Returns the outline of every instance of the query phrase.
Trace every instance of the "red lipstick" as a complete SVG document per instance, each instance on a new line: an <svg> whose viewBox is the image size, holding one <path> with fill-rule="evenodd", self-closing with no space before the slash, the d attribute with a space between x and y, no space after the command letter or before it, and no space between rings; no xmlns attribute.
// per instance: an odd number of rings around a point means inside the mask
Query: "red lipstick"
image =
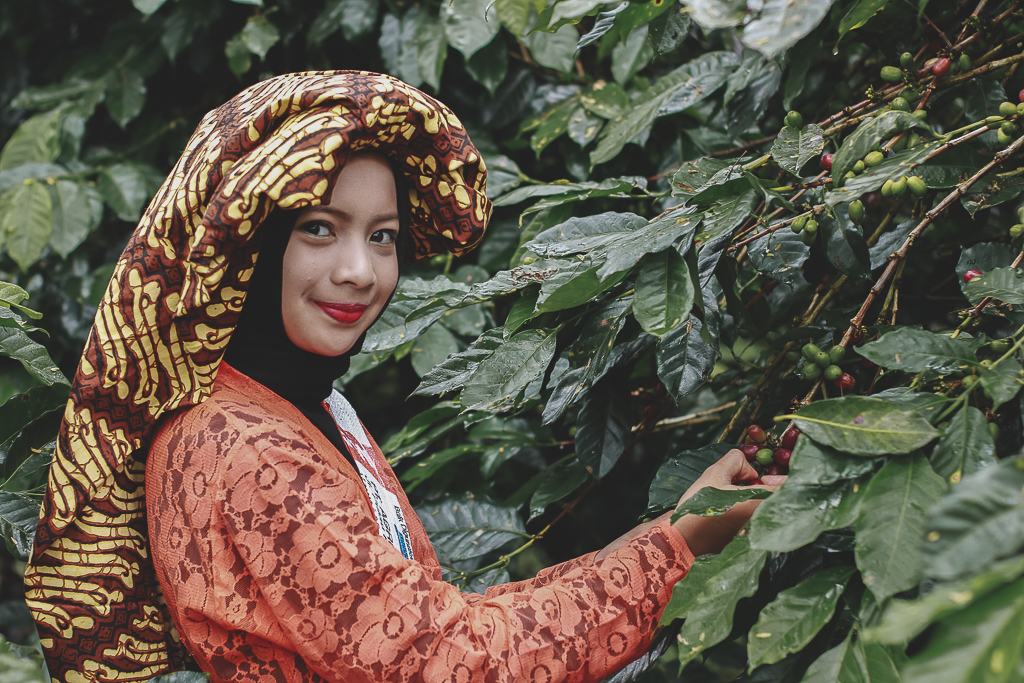
<svg viewBox="0 0 1024 683"><path fill-rule="evenodd" d="M335 320L342 323L354 323L358 321L367 307L367 305L335 303L316 302L318 307Z"/></svg>

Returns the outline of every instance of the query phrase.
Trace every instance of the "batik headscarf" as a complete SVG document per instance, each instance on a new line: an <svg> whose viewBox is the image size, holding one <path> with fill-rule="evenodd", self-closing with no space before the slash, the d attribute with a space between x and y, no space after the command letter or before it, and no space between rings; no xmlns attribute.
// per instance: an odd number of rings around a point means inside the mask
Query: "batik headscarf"
<svg viewBox="0 0 1024 683"><path fill-rule="evenodd" d="M491 208L484 194L485 166L458 119L446 106L392 77L364 72L312 72L280 76L253 86L203 118L182 156L148 208L119 261L99 308L74 380L59 435L30 566L26 572L26 593L54 681L70 683L92 680L142 681L187 662L164 610L148 550L144 494L144 456L158 419L168 411L199 403L209 394L226 346L239 317L257 256L255 235L272 208L293 209L320 204L350 153L369 149L388 157L402 173L409 189L411 250L417 258L444 251L460 254L481 239Z"/></svg>

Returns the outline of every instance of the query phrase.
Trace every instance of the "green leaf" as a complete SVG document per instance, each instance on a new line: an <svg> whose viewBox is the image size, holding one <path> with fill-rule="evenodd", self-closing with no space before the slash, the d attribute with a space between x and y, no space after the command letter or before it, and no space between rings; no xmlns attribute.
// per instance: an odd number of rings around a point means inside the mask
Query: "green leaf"
<svg viewBox="0 0 1024 683"><path fill-rule="evenodd" d="M941 506L935 508L926 526L924 553L924 575L942 580L956 579L971 574L995 561L1017 553L1024 547L1024 457L1017 456L985 468L965 479L944 498Z"/></svg>
<svg viewBox="0 0 1024 683"><path fill-rule="evenodd" d="M0 535L6 540L8 548L15 557L24 560L28 558L38 523L39 503L24 493L8 491L0 489Z"/></svg>
<svg viewBox="0 0 1024 683"><path fill-rule="evenodd" d="M612 82L599 81L580 93L579 98L581 103L588 112L605 119L611 120L624 113L630 106L629 99L626 93L619 84Z"/></svg>
<svg viewBox="0 0 1024 683"><path fill-rule="evenodd" d="M772 493L765 489L724 490L712 487L704 487L699 490L675 509L671 518L673 523L684 515L690 514L705 517L720 516L732 509L737 504L751 500L763 500Z"/></svg>
<svg viewBox="0 0 1024 683"><path fill-rule="evenodd" d="M577 111L583 110L575 99L571 98L561 102L543 114L542 121L533 134L530 141L530 146L538 156L543 149L561 135L567 131L571 117Z"/></svg>
<svg viewBox="0 0 1024 683"><path fill-rule="evenodd" d="M590 478L587 470L580 461L568 457L549 467L535 477L527 486L536 487L530 499L530 510L529 521L535 519L544 513L548 505L570 495Z"/></svg>
<svg viewBox="0 0 1024 683"><path fill-rule="evenodd" d="M976 365L977 361L970 347L958 340L948 336L923 330L905 327L887 333L877 340L857 347L858 353L869 360L885 368L911 373L916 373L926 370L933 370L942 374L946 374Z"/></svg>
<svg viewBox="0 0 1024 683"><path fill-rule="evenodd" d="M636 280L633 310L634 316L647 333L661 337L687 320L693 305L694 293L693 285L686 263L674 249L667 249L660 252L643 257Z"/></svg>
<svg viewBox="0 0 1024 683"><path fill-rule="evenodd" d="M628 234L624 233L614 240L607 243L601 254L604 260L598 272L599 277L603 279L615 273L632 269L646 254L659 252L681 242L680 251L687 251L683 245L691 239L701 219L701 214L695 214L692 207L683 206L675 208Z"/></svg>
<svg viewBox="0 0 1024 683"><path fill-rule="evenodd" d="M784 282L792 282L800 275L802 266L810 256L810 248L803 243L799 235L785 227L750 243L748 254L752 264L757 270L774 279Z"/></svg>
<svg viewBox="0 0 1024 683"><path fill-rule="evenodd" d="M616 45L612 51L612 73L615 81L621 84L626 84L638 71L649 63L654 53L648 42L648 32L646 26L640 26L630 32L625 42ZM661 2L658 6L663 6L667 3ZM656 4L650 1L649 5Z"/></svg>
<svg viewBox="0 0 1024 683"><path fill-rule="evenodd" d="M502 24L506 26L517 39L521 38L528 27L531 14L535 4L532 0L495 0L494 9ZM544 8L543 4L540 9Z"/></svg>
<svg viewBox="0 0 1024 683"><path fill-rule="evenodd" d="M600 13L595 21L593 26L589 32L580 38L576 47L577 51L588 45L598 41L601 37L608 33L615 25L617 15L631 7L631 3L627 0L625 0L614 8Z"/></svg>
<svg viewBox="0 0 1024 683"><path fill-rule="evenodd" d="M972 279L964 287L964 291L971 300L978 301L985 297L992 297L1005 303L1016 305L1024 304L1024 269L1005 267L994 269Z"/></svg>
<svg viewBox="0 0 1024 683"><path fill-rule="evenodd" d="M459 51L467 60L480 49L489 43L497 34L500 28L499 16L495 13L488 16L487 12L491 0L460 0L459 2L441 3L441 14L445 34L449 43Z"/></svg>
<svg viewBox="0 0 1024 683"><path fill-rule="evenodd" d="M755 510L750 522L750 541L753 547L780 552L792 551L814 541L822 532L852 525L856 519L863 496L863 480L843 480L827 485L815 485L789 480L778 490Z"/></svg>
<svg viewBox="0 0 1024 683"><path fill-rule="evenodd" d="M690 11L693 19L698 25L707 30L737 26L745 18L746 10L746 0L680 0Z"/></svg>
<svg viewBox="0 0 1024 683"><path fill-rule="evenodd" d="M131 121L138 117L142 110L146 100L147 89L143 76L135 71L124 68L117 68L107 79L105 102L108 111L112 119L123 129Z"/></svg>
<svg viewBox="0 0 1024 683"><path fill-rule="evenodd" d="M846 34L851 31L861 27L876 14L880 12L886 5L889 0L859 0L843 17L839 24L836 46Z"/></svg>
<svg viewBox="0 0 1024 683"><path fill-rule="evenodd" d="M730 100L730 94L727 88L726 102L727 135L735 137L747 133L751 127L764 116L770 102L777 92L781 84L782 68L773 60L765 60L757 54L758 63L752 66L754 78L737 91L738 96Z"/></svg>
<svg viewBox="0 0 1024 683"><path fill-rule="evenodd" d="M738 59L731 53L713 52L701 56L665 75L633 102L627 110L611 121L602 132L597 147L590 155L591 166L612 160L626 144L650 128L656 117L678 112L703 100L724 84L729 73L738 63Z"/></svg>
<svg viewBox="0 0 1024 683"><path fill-rule="evenodd" d="M984 415L978 409L971 406L966 406L956 413L932 453L931 462L936 472L952 484L959 483L962 478L996 462L995 446Z"/></svg>
<svg viewBox="0 0 1024 683"><path fill-rule="evenodd" d="M460 351L458 342L448 329L441 325L433 325L415 340L410 353L413 370L421 377L427 375L432 369L451 355Z"/></svg>
<svg viewBox="0 0 1024 683"><path fill-rule="evenodd" d="M646 179L639 177L623 177L621 178L610 178L600 182L592 182L570 183L563 181L545 185L532 185L519 188L495 200L494 206L507 206L532 198L543 197L548 198L546 202L542 201L527 210L524 214L542 211L566 202L599 197L630 197L634 189L646 190Z"/></svg>
<svg viewBox="0 0 1024 683"><path fill-rule="evenodd" d="M464 425L464 417L460 415L460 407L455 401L445 401L436 404L410 419L400 431L390 437L381 446L382 451L387 455L389 463L393 464L403 459L414 457L423 453L433 441Z"/></svg>
<svg viewBox="0 0 1024 683"><path fill-rule="evenodd" d="M379 3L374 0L329 0L322 11L311 24L307 37L309 44L318 45L341 28L345 41L354 41L370 32L377 23L379 12Z"/></svg>
<svg viewBox="0 0 1024 683"><path fill-rule="evenodd" d="M0 356L5 356L19 361L30 374L46 385L51 385L56 383L67 384L67 380L56 366L43 346L35 342L23 330L0 327Z"/></svg>
<svg viewBox="0 0 1024 683"><path fill-rule="evenodd" d="M678 637L680 663L685 664L726 638L732 629L733 619L737 604L742 599L752 596L757 590L759 576L767 558L766 551L753 549L745 535L733 539L720 554L709 559L696 561L685 577L675 585L672 599L662 614L661 623L666 624L680 617L686 617Z"/></svg>
<svg viewBox="0 0 1024 683"><path fill-rule="evenodd" d="M466 61L466 69L470 76L478 83L484 86L493 98L508 71L508 51L504 39L493 40L474 54L472 58ZM494 189L493 165L488 162L488 196L495 197L511 187L519 184L508 186L504 189Z"/></svg>
<svg viewBox="0 0 1024 683"><path fill-rule="evenodd" d="M472 497L449 496L439 503L427 505L418 509L417 513L426 530L442 564L450 566L455 562L481 556L499 548L511 541L527 537L525 527L515 508L501 506Z"/></svg>
<svg viewBox="0 0 1024 683"><path fill-rule="evenodd" d="M938 623L923 649L912 656L901 672L903 683L921 683L939 681L954 683L1008 683L1020 680L1020 674L1024 667L1024 579L1019 579Z"/></svg>
<svg viewBox="0 0 1024 683"><path fill-rule="evenodd" d="M851 631L842 643L827 651L811 664L800 683L868 683L872 681L867 672L866 658L859 640L854 640L855 634ZM892 683L898 683L898 679L893 679Z"/></svg>
<svg viewBox="0 0 1024 683"><path fill-rule="evenodd" d="M749 632L747 648L750 670L765 664L772 664L781 660L788 654L801 651L831 619L848 580L854 572L853 567L837 566L823 570L793 587L783 591L761 611L757 622Z"/></svg>
<svg viewBox="0 0 1024 683"><path fill-rule="evenodd" d="M146 169L139 164L129 163L120 163L102 169L98 181L98 189L104 200L115 212L121 220L136 223L141 216L143 207L150 198L151 194Z"/></svg>
<svg viewBox="0 0 1024 683"><path fill-rule="evenodd" d="M524 38L522 42L529 50L531 55L538 64L564 73L571 72L575 64L576 45L579 39L579 34L576 28L570 25L563 25L553 33L534 32Z"/></svg>
<svg viewBox="0 0 1024 683"><path fill-rule="evenodd" d="M49 246L64 259L94 230L98 227L102 217L103 207L103 200L96 188L90 184L60 179L52 188L53 218L53 230L49 238Z"/></svg>
<svg viewBox="0 0 1024 683"><path fill-rule="evenodd" d="M585 107L580 106L574 110L568 122L567 131L570 138L575 142L582 147L587 145L595 139L603 127L605 121L601 118L590 114Z"/></svg>
<svg viewBox="0 0 1024 683"><path fill-rule="evenodd" d="M766 57L771 58L793 46L817 26L827 14L832 3L830 0L766 0L758 17L743 29L743 44L760 52Z"/></svg>
<svg viewBox="0 0 1024 683"><path fill-rule="evenodd" d="M867 485L856 524L856 561L864 583L880 602L917 584L921 577L921 549L927 512L942 496L946 489L944 480L934 472L923 454L918 453L908 457L890 460Z"/></svg>
<svg viewBox="0 0 1024 683"><path fill-rule="evenodd" d="M799 438L793 451L790 466L789 481L805 485L825 486L852 479L857 479L873 472L876 466L874 461L846 454L839 450L818 444L808 438Z"/></svg>
<svg viewBox="0 0 1024 683"><path fill-rule="evenodd" d="M227 59L230 70L239 78L250 70L252 64L251 53L239 34L228 40L225 44L224 52Z"/></svg>
<svg viewBox="0 0 1024 683"><path fill-rule="evenodd" d="M904 150L885 159L882 163L868 168L861 174L849 179L844 179L842 187L827 193L825 203L829 208L848 203L865 194L877 191L890 179L896 179L903 176L916 174L920 164L942 144L938 141L930 143L917 145L913 148ZM912 225L916 226L921 220L912 220Z"/></svg>
<svg viewBox="0 0 1024 683"><path fill-rule="evenodd" d="M999 361L998 365L979 368L980 381L985 393L993 402L993 410L997 410L1001 405L1014 398L1020 391L1024 382L1024 369L1016 359L1009 357Z"/></svg>
<svg viewBox="0 0 1024 683"><path fill-rule="evenodd" d="M190 671L181 671L160 675L149 679L148 683L208 683L209 679L209 674L200 672Z"/></svg>
<svg viewBox="0 0 1024 683"><path fill-rule="evenodd" d="M53 228L53 209L50 191L45 184L35 181L28 181L0 196L0 244L4 244L9 255L24 272L39 259L47 245Z"/></svg>
<svg viewBox="0 0 1024 683"><path fill-rule="evenodd" d="M540 31L551 32L562 25L579 23L582 18L596 13L601 6L607 4L609 0L557 0L549 7L539 11L539 16L534 31Z"/></svg>
<svg viewBox="0 0 1024 683"><path fill-rule="evenodd" d="M250 17L239 35L246 48L253 54L259 57L261 61L265 59L267 53L280 39L280 34L276 26L260 13Z"/></svg>
<svg viewBox="0 0 1024 683"><path fill-rule="evenodd" d="M702 236L704 241L709 241L719 236L730 233L750 217L758 203L759 199L758 195L751 187L747 189L716 200L714 205L704 214ZM748 185L745 178L734 182ZM738 189L733 185L729 189Z"/></svg>
<svg viewBox="0 0 1024 683"><path fill-rule="evenodd" d="M363 352L371 353L391 350L417 337L446 312L447 308L437 308L428 315L407 322L406 316L418 307L420 302L416 301L393 301L384 311L378 320L369 329L362 348Z"/></svg>
<svg viewBox="0 0 1024 683"><path fill-rule="evenodd" d="M462 392L461 399L464 409L501 410L514 400L517 394L529 384L543 375L552 360L557 342L557 334L537 330L526 330L515 335L499 347L476 367Z"/></svg>
<svg viewBox="0 0 1024 683"><path fill-rule="evenodd" d="M424 481L429 479L446 466L468 454L479 454L484 448L478 444L461 444L453 447L432 452L429 456L406 469L400 477L405 491L410 492Z"/></svg>
<svg viewBox="0 0 1024 683"><path fill-rule="evenodd" d="M842 273L853 276L866 276L870 274L870 255L864 238L859 228L849 220L846 206L836 207L834 219L826 216L822 217L819 223L820 240L824 247L826 257L829 263Z"/></svg>
<svg viewBox="0 0 1024 683"><path fill-rule="evenodd" d="M894 645L903 645L919 635L934 621L954 614L999 588L1019 578L1024 572L1024 556L1019 556L997 563L982 573L963 580L935 585L928 593L915 600L892 600L886 606L879 623L865 631L864 636L866 641Z"/></svg>
<svg viewBox="0 0 1024 683"><path fill-rule="evenodd" d="M781 168L799 177L803 166L820 155L824 147L824 140L822 128L812 123L800 129L784 126L775 141L771 151L772 156Z"/></svg>
<svg viewBox="0 0 1024 683"><path fill-rule="evenodd" d="M594 265L589 259L584 261L573 259L562 263L556 272L542 282L540 293L537 300L536 309L538 313L557 311L575 307L596 298L598 295L612 287L625 276L625 272L614 274L603 282L598 274L600 265Z"/></svg>
<svg viewBox="0 0 1024 683"><path fill-rule="evenodd" d="M1020 252L1007 244L991 242L982 242L963 249L956 266L955 271L961 289L972 305L980 302L983 297L971 296L966 290L967 284L963 280L963 275L970 269L980 270L983 274L997 268L1009 267Z"/></svg>
<svg viewBox="0 0 1024 683"><path fill-rule="evenodd" d="M416 59L420 75L425 82L436 90L440 85L440 79L447 53L447 41L441 21L437 17L423 17L413 42L416 52Z"/></svg>
<svg viewBox="0 0 1024 683"><path fill-rule="evenodd" d="M658 470L650 487L648 508L644 515L651 515L676 506L680 497L701 475L710 466L732 449L732 445L713 443L695 450L685 450L665 461Z"/></svg>
<svg viewBox="0 0 1024 683"><path fill-rule="evenodd" d="M603 478L619 460L631 438L630 404L629 397L621 388L608 381L604 381L593 387L583 395L576 424L576 455L595 478Z"/></svg>
<svg viewBox="0 0 1024 683"><path fill-rule="evenodd" d="M893 454L908 453L932 441L939 434L925 419L913 413L905 413L881 399L857 396L848 396L842 398L817 401L799 410L795 417L796 424L806 435L822 444L836 448L850 454L872 457Z"/></svg>
<svg viewBox="0 0 1024 683"><path fill-rule="evenodd" d="M900 132L914 128L929 130L928 125L909 113L901 111L888 111L862 122L853 133L848 136L833 158L832 177L841 180L857 161L861 160L882 141Z"/></svg>
<svg viewBox="0 0 1024 683"><path fill-rule="evenodd" d="M167 0L132 0L133 6L141 13L146 16L152 14L162 7Z"/></svg>
<svg viewBox="0 0 1024 683"><path fill-rule="evenodd" d="M52 111L33 116L20 125L7 142L0 153L0 171L5 171L25 164L54 162L60 154L60 137L62 110L59 108Z"/></svg>
<svg viewBox="0 0 1024 683"><path fill-rule="evenodd" d="M710 378L718 356L716 350L700 336L705 325L698 319L692 316L687 322L672 329L658 340L656 350L656 359L658 376L665 385L668 391L676 400L701 388Z"/></svg>
<svg viewBox="0 0 1024 683"><path fill-rule="evenodd" d="M27 424L37 419L45 413L63 408L67 401L69 388L65 383L49 386L36 386L21 394L17 394L13 396L0 406L0 444L2 444L22 430Z"/></svg>

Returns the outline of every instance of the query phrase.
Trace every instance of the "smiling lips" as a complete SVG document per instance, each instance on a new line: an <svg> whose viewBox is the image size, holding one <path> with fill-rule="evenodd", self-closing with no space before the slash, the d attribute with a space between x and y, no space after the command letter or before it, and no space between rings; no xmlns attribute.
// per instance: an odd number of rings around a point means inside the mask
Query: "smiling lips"
<svg viewBox="0 0 1024 683"><path fill-rule="evenodd" d="M342 323L354 323L358 321L367 307L367 305L334 303L316 302L318 306L329 316L335 320Z"/></svg>

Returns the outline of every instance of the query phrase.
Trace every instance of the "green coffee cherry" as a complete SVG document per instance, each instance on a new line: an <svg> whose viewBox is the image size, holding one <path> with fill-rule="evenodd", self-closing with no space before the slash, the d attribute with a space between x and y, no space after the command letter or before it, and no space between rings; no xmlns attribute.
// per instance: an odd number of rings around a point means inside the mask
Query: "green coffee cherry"
<svg viewBox="0 0 1024 683"><path fill-rule="evenodd" d="M809 362L803 367L802 372L804 378L810 380L815 380L822 375L822 369L814 363Z"/></svg>
<svg viewBox="0 0 1024 683"><path fill-rule="evenodd" d="M797 129L803 128L803 122L802 115L796 111L789 111L785 118L785 122L786 126Z"/></svg>
<svg viewBox="0 0 1024 683"><path fill-rule="evenodd" d="M1024 102L1021 102L1021 103L1017 105L1017 114L1024 114Z"/></svg>
<svg viewBox="0 0 1024 683"><path fill-rule="evenodd" d="M809 231L805 229L800 236L803 243L807 246L812 246L816 239L816 232Z"/></svg>
<svg viewBox="0 0 1024 683"><path fill-rule="evenodd" d="M1007 135L1012 136L1016 135L1018 132L1018 126L1012 121L1006 121L1000 126L1000 130Z"/></svg>
<svg viewBox="0 0 1024 683"><path fill-rule="evenodd" d="M900 197L904 194L907 188L908 184L907 178L904 176L894 180L891 190L893 196Z"/></svg>
<svg viewBox="0 0 1024 683"><path fill-rule="evenodd" d="M817 355L822 350L817 345L812 342L809 342L804 345L801 350L804 357L808 360L813 362Z"/></svg>
<svg viewBox="0 0 1024 683"><path fill-rule="evenodd" d="M825 380L830 381L834 381L840 378L842 374L842 369L837 365L832 364L827 366L823 371L823 375Z"/></svg>
<svg viewBox="0 0 1024 683"><path fill-rule="evenodd" d="M1024 206L1022 206L1017 209L1018 222L1023 223L1024 223Z"/></svg>
<svg viewBox="0 0 1024 683"><path fill-rule="evenodd" d="M849 203L848 211L850 219L855 223L859 223L863 218L865 213L865 209L862 201L858 199Z"/></svg>
<svg viewBox="0 0 1024 683"><path fill-rule="evenodd" d="M846 348L842 346L838 345L834 345L829 351L829 358L833 364L837 364L841 362L844 358L846 353Z"/></svg>
<svg viewBox="0 0 1024 683"><path fill-rule="evenodd" d="M898 96L891 101L890 105L891 109L900 111L909 112L910 110L910 106L908 101L902 97Z"/></svg>
<svg viewBox="0 0 1024 683"><path fill-rule="evenodd" d="M808 215L801 215L796 217L790 225L791 230L795 233L800 233L804 228L806 224L808 219Z"/></svg>
<svg viewBox="0 0 1024 683"><path fill-rule="evenodd" d="M893 180L888 178L883 184L881 189L881 193L883 197L888 198L892 197L892 190Z"/></svg>
<svg viewBox="0 0 1024 683"><path fill-rule="evenodd" d="M795 351L789 351L784 355L789 361L793 362L797 362L801 357L799 353Z"/></svg>
<svg viewBox="0 0 1024 683"><path fill-rule="evenodd" d="M923 109L919 109L912 112L915 117L922 121L927 119L928 114L927 110Z"/></svg>
<svg viewBox="0 0 1024 683"><path fill-rule="evenodd" d="M1012 341L1007 338L993 340L989 345L989 348L995 353L1002 354L1010 349L1012 345Z"/></svg>
<svg viewBox="0 0 1024 683"><path fill-rule="evenodd" d="M772 464L774 461L774 453L772 449L768 448L762 448L755 453L755 458L758 464L765 466Z"/></svg>
<svg viewBox="0 0 1024 683"><path fill-rule="evenodd" d="M809 233L813 235L817 233L818 227L818 222L812 218L807 221L805 225L804 230L805 233Z"/></svg>
<svg viewBox="0 0 1024 683"><path fill-rule="evenodd" d="M828 354L823 351L819 351L815 356L813 360L816 365L823 369L826 368L832 364Z"/></svg>
<svg viewBox="0 0 1024 683"><path fill-rule="evenodd" d="M1003 101L999 106L999 114L1002 116L1014 116L1017 112L1017 104L1007 101Z"/></svg>
<svg viewBox="0 0 1024 683"><path fill-rule="evenodd" d="M908 147L915 147L922 141L922 137L918 133L914 132L910 134L908 141ZM922 109L917 111L923 111Z"/></svg>
<svg viewBox="0 0 1024 683"><path fill-rule="evenodd" d="M1002 116L994 115L985 118L987 128L992 129L998 128L1002 124L1004 117Z"/></svg>
<svg viewBox="0 0 1024 683"><path fill-rule="evenodd" d="M1024 224L1017 223L1012 226L1009 231L1009 236L1013 239L1017 239L1022 234L1024 234Z"/></svg>
<svg viewBox="0 0 1024 683"><path fill-rule="evenodd" d="M1000 430L999 425L994 422L989 422L988 427L990 434L993 440L997 440L999 436Z"/></svg>
<svg viewBox="0 0 1024 683"><path fill-rule="evenodd" d="M851 179L856 178L856 174L853 170L849 171L844 175L844 179Z"/></svg>
<svg viewBox="0 0 1024 683"><path fill-rule="evenodd" d="M907 186L915 196L922 197L927 193L928 187L924 179L919 176L909 176L907 179Z"/></svg>
<svg viewBox="0 0 1024 683"><path fill-rule="evenodd" d="M897 67L887 65L882 67L880 71L880 75L883 80L890 83L895 83L901 81L903 78L903 73L901 69Z"/></svg>
<svg viewBox="0 0 1024 683"><path fill-rule="evenodd" d="M900 57L900 65L905 69L911 69L914 65L914 58L912 53L908 52L904 52Z"/></svg>
<svg viewBox="0 0 1024 683"><path fill-rule="evenodd" d="M971 70L972 64L970 57L966 53L962 53L958 60L958 64L961 70L965 72Z"/></svg>
<svg viewBox="0 0 1024 683"><path fill-rule="evenodd" d="M873 151L865 155L864 162L868 167L872 167L884 162L885 156L882 152L878 151Z"/></svg>
<svg viewBox="0 0 1024 683"><path fill-rule="evenodd" d="M908 142L908 136L903 135L899 137L896 143L891 148L893 152L899 152L907 148Z"/></svg>
<svg viewBox="0 0 1024 683"><path fill-rule="evenodd" d="M866 168L864 161L859 160L853 165L852 171L856 174L860 174L864 172Z"/></svg>
<svg viewBox="0 0 1024 683"><path fill-rule="evenodd" d="M974 386L977 381L977 377L972 375L964 377L962 381L961 380L962 385L965 389L969 389Z"/></svg>
<svg viewBox="0 0 1024 683"><path fill-rule="evenodd" d="M1014 140L1014 136L1006 134L1001 128L997 134L997 140L1000 145L1008 145Z"/></svg>

